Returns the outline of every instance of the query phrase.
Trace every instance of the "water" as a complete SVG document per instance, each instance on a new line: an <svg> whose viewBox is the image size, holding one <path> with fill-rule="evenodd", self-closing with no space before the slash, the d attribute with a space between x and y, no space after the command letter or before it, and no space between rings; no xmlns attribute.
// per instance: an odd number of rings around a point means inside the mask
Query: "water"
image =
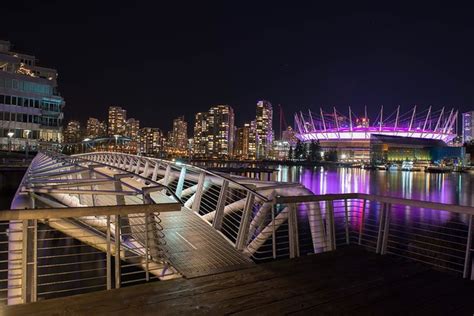
<svg viewBox="0 0 474 316"><path fill-rule="evenodd" d="M279 181L300 182L315 194L344 193L366 193L403 198L469 206L474 206L474 174L464 173L451 173L441 174L420 172L367 170L356 168L341 168L285 166L278 166L279 170L275 178Z"/></svg>

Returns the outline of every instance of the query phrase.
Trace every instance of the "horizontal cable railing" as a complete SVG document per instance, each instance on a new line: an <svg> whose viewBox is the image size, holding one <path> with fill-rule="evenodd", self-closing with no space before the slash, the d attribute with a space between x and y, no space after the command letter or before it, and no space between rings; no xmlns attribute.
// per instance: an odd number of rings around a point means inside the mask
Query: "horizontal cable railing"
<svg viewBox="0 0 474 316"><path fill-rule="evenodd" d="M0 211L0 301L10 304L14 304L83 293L98 290L106 290L147 281L163 280L179 276L170 263L164 245L164 237L157 214L169 211L177 211L182 207L178 202L165 204L131 205L94 207Z"/></svg>
<svg viewBox="0 0 474 316"><path fill-rule="evenodd" d="M310 253L317 253L336 250L340 246L352 244L360 245L379 254L389 254L428 264L434 267L459 273L466 277L473 277L471 253L472 249L472 236L474 208L472 207L365 194L355 193L351 194L338 194L295 196L289 197L277 196L271 208L254 212L250 226L251 234L245 250L254 260L259 261L284 257L290 258Z"/></svg>

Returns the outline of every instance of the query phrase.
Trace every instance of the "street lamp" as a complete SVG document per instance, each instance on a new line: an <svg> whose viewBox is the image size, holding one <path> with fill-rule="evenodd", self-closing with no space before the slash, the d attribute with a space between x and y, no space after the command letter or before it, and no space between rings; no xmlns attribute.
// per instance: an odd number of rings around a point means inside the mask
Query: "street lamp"
<svg viewBox="0 0 474 316"><path fill-rule="evenodd" d="M8 140L9 140L8 142L9 152L11 152L11 138L13 137L14 133L15 132L11 132L11 131L7 133L7 134L9 138Z"/></svg>
<svg viewBox="0 0 474 316"><path fill-rule="evenodd" d="M29 135L31 131L32 130L25 130L26 135L25 150L25 158L28 159L28 145L29 145L28 143Z"/></svg>
<svg viewBox="0 0 474 316"><path fill-rule="evenodd" d="M86 142L88 142L92 139L88 138L86 138L83 140L83 144L82 148L83 146L82 150L84 154L86 151Z"/></svg>
<svg viewBox="0 0 474 316"><path fill-rule="evenodd" d="M115 148L117 152L118 150L118 138L121 136L117 134L116 134L114 135L113 135L115 139Z"/></svg>

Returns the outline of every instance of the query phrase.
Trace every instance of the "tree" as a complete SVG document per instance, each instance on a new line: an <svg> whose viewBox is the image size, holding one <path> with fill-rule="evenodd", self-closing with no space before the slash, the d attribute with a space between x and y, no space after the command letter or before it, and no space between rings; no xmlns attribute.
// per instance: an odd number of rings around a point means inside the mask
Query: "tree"
<svg viewBox="0 0 474 316"><path fill-rule="evenodd" d="M321 148L319 142L320 141L316 141L312 140L309 146L309 154L308 159L313 162L316 162L321 160Z"/></svg>
<svg viewBox="0 0 474 316"><path fill-rule="evenodd" d="M337 152L338 151L332 150L330 151L326 151L324 155L325 161L337 162L338 161Z"/></svg>
<svg viewBox="0 0 474 316"><path fill-rule="evenodd" d="M306 149L303 143L299 140L298 140L296 144L296 146L294 152L294 157L296 160L305 159L306 157Z"/></svg>
<svg viewBox="0 0 474 316"><path fill-rule="evenodd" d="M291 160L294 158L293 148L291 145L288 152L288 159Z"/></svg>

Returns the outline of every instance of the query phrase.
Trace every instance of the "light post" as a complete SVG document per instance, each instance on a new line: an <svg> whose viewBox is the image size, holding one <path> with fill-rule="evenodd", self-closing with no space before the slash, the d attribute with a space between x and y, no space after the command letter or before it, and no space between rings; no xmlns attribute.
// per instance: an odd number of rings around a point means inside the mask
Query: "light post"
<svg viewBox="0 0 474 316"><path fill-rule="evenodd" d="M115 149L117 153L118 151L118 137L119 139L120 135L116 134L114 135L113 135L115 139Z"/></svg>
<svg viewBox="0 0 474 316"><path fill-rule="evenodd" d="M25 150L25 158L28 159L28 155L29 151L28 148L29 142L28 144L29 135L31 131L32 130L25 130L26 135Z"/></svg>
<svg viewBox="0 0 474 316"><path fill-rule="evenodd" d="M84 154L86 151L86 143L90 141L92 139L88 138L85 138L83 141L83 150L82 150Z"/></svg>
<svg viewBox="0 0 474 316"><path fill-rule="evenodd" d="M11 131L7 133L7 134L9 138L8 137L8 142L9 152L11 152L11 147L12 143L11 138L13 137L14 133L15 132L11 132Z"/></svg>

